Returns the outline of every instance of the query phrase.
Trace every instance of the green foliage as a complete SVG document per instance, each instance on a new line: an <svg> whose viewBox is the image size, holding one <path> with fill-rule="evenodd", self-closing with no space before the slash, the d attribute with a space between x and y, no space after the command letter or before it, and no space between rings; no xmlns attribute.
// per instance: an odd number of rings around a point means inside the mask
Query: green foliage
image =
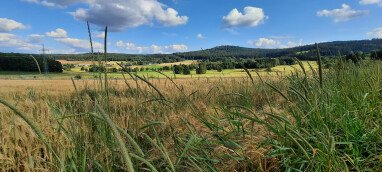
<svg viewBox="0 0 382 172"><path fill-rule="evenodd" d="M281 49L269 49L247 48L235 46L221 46L205 50L189 52L180 53L173 54L186 59L202 60L217 61L221 61L228 58L248 58L252 59L263 58L295 57L301 60L315 60L315 50L316 48L314 44L310 45L306 45L297 47ZM375 50L382 49L382 39L373 39L371 40L345 41L336 41L332 42L320 43L321 53L322 56L333 56L333 52L340 52L345 55L349 54L353 51L360 51L365 53L369 53Z"/></svg>
<svg viewBox="0 0 382 172"><path fill-rule="evenodd" d="M33 59L33 58L28 55L23 54L11 53L0 53L0 70L7 71L13 71L34 72L39 72L39 68L44 71L44 61L42 57L35 57L37 61L39 66L39 67L38 67L36 63ZM48 71L53 73L55 72L60 73L63 71L63 67L60 62L54 60L50 58L47 58L47 63Z"/></svg>
<svg viewBox="0 0 382 172"><path fill-rule="evenodd" d="M346 55L345 58L347 61L351 61L356 64L358 64L361 60L365 59L365 57L363 53L361 52L353 53L355 52L350 52L350 54Z"/></svg>
<svg viewBox="0 0 382 172"><path fill-rule="evenodd" d="M378 50L380 51L374 51L370 53L370 58L374 60L382 60L382 50Z"/></svg>
<svg viewBox="0 0 382 172"><path fill-rule="evenodd" d="M63 67L64 70L67 71L71 71L71 69L75 68L75 65L73 64L64 64Z"/></svg>
<svg viewBox="0 0 382 172"><path fill-rule="evenodd" d="M82 79L82 75L78 74L73 77L76 79Z"/></svg>
<svg viewBox="0 0 382 172"><path fill-rule="evenodd" d="M89 72L105 72L105 67L97 65L91 65L89 69Z"/></svg>
<svg viewBox="0 0 382 172"><path fill-rule="evenodd" d="M183 74L186 75L190 75L191 73L190 67L186 65L183 65Z"/></svg>
<svg viewBox="0 0 382 172"><path fill-rule="evenodd" d="M183 72L183 66L181 65L174 65L173 68L174 73L177 74L182 74Z"/></svg>
<svg viewBox="0 0 382 172"><path fill-rule="evenodd" d="M199 63L197 68L196 69L196 74L206 74L207 68L206 64L204 62L200 62L202 63Z"/></svg>

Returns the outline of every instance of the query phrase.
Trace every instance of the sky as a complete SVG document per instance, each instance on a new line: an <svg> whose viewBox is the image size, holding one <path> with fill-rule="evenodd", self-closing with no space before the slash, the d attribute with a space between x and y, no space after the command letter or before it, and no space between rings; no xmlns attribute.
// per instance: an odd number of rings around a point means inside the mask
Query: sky
<svg viewBox="0 0 382 172"><path fill-rule="evenodd" d="M108 52L138 54L167 53L190 51L210 48L222 45L231 45L256 48L285 48L320 42L343 40L356 40L382 38L382 0L257 0L2 0L0 8L0 52L42 53L43 44L47 53L58 54L85 53L90 52L89 39L86 22L90 23L95 52L103 52L104 29L107 25L109 30L107 39Z"/></svg>

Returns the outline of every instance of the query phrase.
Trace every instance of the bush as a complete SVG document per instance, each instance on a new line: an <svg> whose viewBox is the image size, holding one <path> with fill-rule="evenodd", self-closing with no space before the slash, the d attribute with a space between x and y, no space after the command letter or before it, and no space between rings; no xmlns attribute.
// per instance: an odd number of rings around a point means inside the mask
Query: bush
<svg viewBox="0 0 382 172"><path fill-rule="evenodd" d="M190 68L186 65L184 65L183 68L183 74L186 75L190 75L191 73L191 72Z"/></svg>
<svg viewBox="0 0 382 172"><path fill-rule="evenodd" d="M82 76L78 74L73 77L76 79L82 79Z"/></svg>
<svg viewBox="0 0 382 172"><path fill-rule="evenodd" d="M371 52L370 57L371 59L376 60L382 60L382 50L378 51L375 51Z"/></svg>
<svg viewBox="0 0 382 172"><path fill-rule="evenodd" d="M183 66L179 65L174 65L173 70L175 74L179 74L183 73Z"/></svg>
<svg viewBox="0 0 382 172"><path fill-rule="evenodd" d="M89 69L89 72L105 72L105 67L96 65L92 65Z"/></svg>
<svg viewBox="0 0 382 172"><path fill-rule="evenodd" d="M207 68L206 64L202 62L203 63L199 63L197 68L196 69L196 74L205 74L207 70Z"/></svg>

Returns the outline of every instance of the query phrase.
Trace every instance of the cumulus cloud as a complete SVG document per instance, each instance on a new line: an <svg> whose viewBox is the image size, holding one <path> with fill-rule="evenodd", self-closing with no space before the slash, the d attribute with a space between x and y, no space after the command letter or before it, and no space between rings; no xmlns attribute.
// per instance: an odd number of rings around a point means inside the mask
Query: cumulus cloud
<svg viewBox="0 0 382 172"><path fill-rule="evenodd" d="M28 42L31 43L41 43L43 41L44 35L34 34L32 34L28 36Z"/></svg>
<svg viewBox="0 0 382 172"><path fill-rule="evenodd" d="M0 32L10 32L14 30L23 29L27 27L23 25L23 24L11 19L4 18L0 18Z"/></svg>
<svg viewBox="0 0 382 172"><path fill-rule="evenodd" d="M86 52L90 51L90 43L88 39L84 39L72 38L68 37L68 34L66 30L59 28L56 29L56 30L49 32L48 32L44 34L49 37L54 38L54 40L67 46L77 51L78 52ZM94 51L102 52L103 51L103 47L101 43L93 41L93 45Z"/></svg>
<svg viewBox="0 0 382 172"><path fill-rule="evenodd" d="M115 43L117 47L126 49L127 50L131 50L128 52L143 54L165 54L177 52L183 52L188 50L188 48L186 45L182 44L176 44L164 46L156 45L154 44L150 46L137 46L136 44L128 42L129 43L126 43L122 41L119 41Z"/></svg>
<svg viewBox="0 0 382 172"><path fill-rule="evenodd" d="M143 53L147 53L147 50L150 48L142 46L138 46L133 43L126 43L122 41L118 41L117 43L116 41L116 46L120 48L124 48L133 52L136 53L142 54Z"/></svg>
<svg viewBox="0 0 382 172"><path fill-rule="evenodd" d="M317 16L324 17L329 17L333 19L335 23L336 22L342 22L347 21L360 17L367 15L370 12L361 10L356 10L352 9L349 5L345 4L342 4L341 8L338 9L328 10L327 9L323 10L317 12Z"/></svg>
<svg viewBox="0 0 382 172"><path fill-rule="evenodd" d="M382 0L361 0L359 3L363 5L368 5L377 4L381 6L382 6Z"/></svg>
<svg viewBox="0 0 382 172"><path fill-rule="evenodd" d="M119 0L112 0L108 1L100 0L95 0L89 5L89 9L85 9L81 8L72 13L72 14L76 19L84 21L88 21L102 27L106 26L110 26L112 30L121 30L128 27L135 27L143 25L152 24L155 22L157 22L165 26L175 26L179 25L186 24L188 20L188 16L180 16L176 10L172 8L167 8L162 4L156 0L127 0L123 1Z"/></svg>
<svg viewBox="0 0 382 172"><path fill-rule="evenodd" d="M165 51L172 52L183 52L188 50L188 47L186 45L182 44L175 44L167 46L164 47Z"/></svg>
<svg viewBox="0 0 382 172"><path fill-rule="evenodd" d="M202 35L204 34L199 33L198 35L197 33L197 38L200 39L204 39L206 38Z"/></svg>
<svg viewBox="0 0 382 172"><path fill-rule="evenodd" d="M56 30L49 32L48 31L45 35L49 37L58 38L66 38L67 36L67 31L63 30L65 29L57 28Z"/></svg>
<svg viewBox="0 0 382 172"><path fill-rule="evenodd" d="M252 7L249 6L244 8L244 13L239 12L236 8L231 11L228 15L223 17L223 21L226 26L229 27L255 27L262 23L268 18L265 14L262 8Z"/></svg>
<svg viewBox="0 0 382 172"><path fill-rule="evenodd" d="M32 44L25 40L13 34L7 33L0 33L0 47L11 47L16 48L20 50L29 50L35 52L37 52L41 47L42 46Z"/></svg>
<svg viewBox="0 0 382 172"><path fill-rule="evenodd" d="M118 31L130 27L135 27L143 25L151 25L155 23L158 23L165 26L174 26L186 24L188 21L188 17L179 15L175 9L168 7L157 0L86 0L23 0L31 3L35 3L50 7L57 7L64 8L73 5L82 3L88 6L85 8L79 8L71 13L76 19L93 23L101 27L109 26L111 31Z"/></svg>
<svg viewBox="0 0 382 172"><path fill-rule="evenodd" d="M260 48L288 48L300 46L302 45L302 40L297 41L299 42L290 41L292 40L280 41L279 39L265 38L260 38L256 40L250 40L247 42L249 45L254 46ZM281 39L283 39L282 37Z"/></svg>
<svg viewBox="0 0 382 172"><path fill-rule="evenodd" d="M89 52L90 50L90 45L89 40L84 39L70 38L57 38L56 41L61 43L67 46L76 50L76 51L85 52ZM93 42L93 45L94 51L102 52L103 51L102 46L102 44L98 42Z"/></svg>
<svg viewBox="0 0 382 172"><path fill-rule="evenodd" d="M280 44L280 42L276 40L267 38L260 38L257 40L252 40L248 41L248 44L258 47L267 48L271 48L275 47L275 46Z"/></svg>
<svg viewBox="0 0 382 172"><path fill-rule="evenodd" d="M370 37L375 38L382 38L382 27L378 28L377 28L372 31L367 33Z"/></svg>

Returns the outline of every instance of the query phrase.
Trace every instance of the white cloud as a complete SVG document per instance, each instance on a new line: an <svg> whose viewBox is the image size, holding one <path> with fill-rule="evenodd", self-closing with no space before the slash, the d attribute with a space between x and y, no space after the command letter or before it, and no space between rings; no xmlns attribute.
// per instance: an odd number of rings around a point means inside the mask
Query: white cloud
<svg viewBox="0 0 382 172"><path fill-rule="evenodd" d="M368 11L358 10L353 10L350 6L346 4L342 4L341 8L338 9L328 10L327 9L323 10L317 12L317 16L324 17L328 17L333 18L334 22L342 22L351 20L359 17L364 16L368 14Z"/></svg>
<svg viewBox="0 0 382 172"><path fill-rule="evenodd" d="M200 39L204 39L206 38L202 35L204 34L199 33L198 35L197 33L197 38Z"/></svg>
<svg viewBox="0 0 382 172"><path fill-rule="evenodd" d="M266 38L260 38L256 40L249 40L247 43L252 46L255 46L259 48L288 48L295 47L303 45L302 42L302 40L299 40L299 42L290 41L290 40L286 42L284 40L283 42L278 39Z"/></svg>
<svg viewBox="0 0 382 172"><path fill-rule="evenodd" d="M174 26L186 24L188 21L188 17L179 15L175 9L168 7L157 0L86 0L23 0L31 3L35 3L50 7L57 7L64 8L73 5L82 3L87 5L87 8L79 8L71 13L76 19L93 23L101 27L109 26L111 31L118 31L130 27L135 27L143 25L151 25L155 23L158 23L165 26Z"/></svg>
<svg viewBox="0 0 382 172"><path fill-rule="evenodd" d="M125 47L125 43L122 41L117 41L116 44L117 47Z"/></svg>
<svg viewBox="0 0 382 172"><path fill-rule="evenodd" d="M268 18L265 14L262 8L252 7L249 6L244 8L244 14L238 11L236 8L231 11L228 15L223 17L223 21L226 26L231 27L247 27L245 26L253 27L257 26L262 23Z"/></svg>
<svg viewBox="0 0 382 172"><path fill-rule="evenodd" d="M0 18L0 32L10 32L14 30L20 29L24 29L27 27L25 26L21 23L17 22L17 21L5 18Z"/></svg>
<svg viewBox="0 0 382 172"><path fill-rule="evenodd" d="M382 0L361 0L359 3L363 5L368 5L377 4L381 6L382 6Z"/></svg>
<svg viewBox="0 0 382 172"><path fill-rule="evenodd" d="M167 54L177 52L183 52L188 50L188 48L186 45L182 44L176 44L164 46L156 45L154 44L150 46L137 46L136 44L132 43L126 43L122 41L119 41L115 43L117 47L126 49L127 50L131 50L128 52L132 53L147 54Z"/></svg>
<svg viewBox="0 0 382 172"><path fill-rule="evenodd" d="M102 33L96 34L95 37L97 38L104 39L105 37L105 33L103 31Z"/></svg>
<svg viewBox="0 0 382 172"><path fill-rule="evenodd" d="M165 51L172 52L183 52L188 50L188 47L186 45L182 44L172 44L174 45L165 46Z"/></svg>
<svg viewBox="0 0 382 172"><path fill-rule="evenodd" d="M117 43L116 41L116 46L120 48L124 48L133 52L136 53L142 54L143 53L147 53L147 50L150 48L142 46L137 46L133 43L126 43L122 41L118 41Z"/></svg>
<svg viewBox="0 0 382 172"><path fill-rule="evenodd" d="M71 48L76 50L77 51L82 51L80 52L86 51L84 52L89 52L91 48L90 49L90 44L89 40L84 39L70 38L66 37L68 38L57 38L55 39L56 41L61 43ZM95 52L103 52L103 47L101 43L93 41L93 47Z"/></svg>
<svg viewBox="0 0 382 172"><path fill-rule="evenodd" d="M75 11L71 13L76 19L84 21L88 21L97 25L101 27L109 26L111 31L118 31L130 27L135 27L143 25L151 25L155 23L158 23L164 26L174 26L186 24L188 21L188 17L179 15L176 9L170 8L156 0L107 0L109 1L101 0L89 0L85 1L89 8L80 8Z"/></svg>
<svg viewBox="0 0 382 172"><path fill-rule="evenodd" d="M248 41L248 44L258 47L265 48L272 48L280 44L280 42L276 40L272 39L264 38L260 38L257 40L252 40Z"/></svg>
<svg viewBox="0 0 382 172"><path fill-rule="evenodd" d="M382 27L378 28L377 28L372 31L367 33L370 37L375 38L382 38Z"/></svg>
<svg viewBox="0 0 382 172"><path fill-rule="evenodd" d="M34 34L32 34L28 36L28 42L31 43L41 43L43 41L44 35Z"/></svg>
<svg viewBox="0 0 382 172"><path fill-rule="evenodd" d="M90 45L90 43L88 39L84 39L72 38L68 37L68 32L63 29L59 28L55 30L50 32L45 33L46 36L54 38L54 40L67 46L71 48L71 49L75 49L76 52L89 52L91 48ZM103 51L103 47L101 43L93 41L93 47L95 52L101 52Z"/></svg>
<svg viewBox="0 0 382 172"><path fill-rule="evenodd" d="M67 36L67 31L63 30L65 29L57 28L55 31L47 32L46 35L47 36L55 38L66 38Z"/></svg>
<svg viewBox="0 0 382 172"><path fill-rule="evenodd" d="M11 47L16 48L20 50L27 50L35 52L38 52L39 49L41 49L41 46L32 44L25 40L20 38L17 36L13 34L7 33L0 33L0 47Z"/></svg>

